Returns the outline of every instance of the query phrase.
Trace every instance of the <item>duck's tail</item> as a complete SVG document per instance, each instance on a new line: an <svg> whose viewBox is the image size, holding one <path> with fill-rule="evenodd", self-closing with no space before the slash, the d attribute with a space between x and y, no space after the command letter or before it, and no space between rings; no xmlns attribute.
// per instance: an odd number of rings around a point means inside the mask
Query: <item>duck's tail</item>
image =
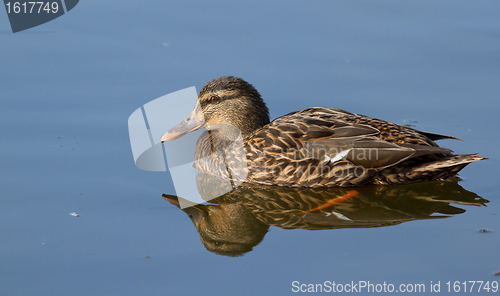
<svg viewBox="0 0 500 296"><path fill-rule="evenodd" d="M470 163L488 158L479 156L479 154L469 154L465 155L453 155L442 158L429 161L425 161L421 163L412 163L408 167L406 161L392 167L387 168L379 172L378 176L374 180L374 184L395 184L421 181L444 180L448 180L455 179L458 172ZM418 159L412 159L407 162L413 162Z"/></svg>

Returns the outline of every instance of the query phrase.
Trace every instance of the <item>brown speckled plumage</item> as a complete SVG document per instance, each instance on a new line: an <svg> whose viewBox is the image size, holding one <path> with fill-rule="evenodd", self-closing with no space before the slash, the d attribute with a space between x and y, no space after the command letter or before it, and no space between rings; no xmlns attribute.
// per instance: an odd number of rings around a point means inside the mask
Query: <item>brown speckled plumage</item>
<svg viewBox="0 0 500 296"><path fill-rule="evenodd" d="M455 138L447 136L423 132L404 126L377 119L332 108L315 107L288 114L269 122L268 109L255 88L244 80L230 76L216 79L210 82L200 91L198 102L204 118L204 126L210 131L200 138L197 145L197 162L196 166L199 171L225 179L229 178L250 183L294 187L343 187L370 184L400 184L423 181L452 179L467 164L484 158L476 154L468 155L454 155L451 150L437 146L434 140ZM240 145L234 142L238 134L233 131L241 131ZM236 127L233 129L220 127L222 126Z"/></svg>

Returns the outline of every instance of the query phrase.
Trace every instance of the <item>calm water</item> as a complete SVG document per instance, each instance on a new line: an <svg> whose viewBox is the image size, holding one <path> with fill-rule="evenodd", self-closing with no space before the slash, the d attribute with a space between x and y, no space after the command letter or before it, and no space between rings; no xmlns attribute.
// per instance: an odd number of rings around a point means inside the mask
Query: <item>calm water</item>
<svg viewBox="0 0 500 296"><path fill-rule="evenodd" d="M213 3L153 1L81 1L71 12L53 21L21 33L11 34L6 12L0 12L1 165L0 236L0 295L292 295L292 282L314 284L332 281L342 284L364 281L374 284L425 284L426 292L439 281L445 293L448 281L500 281L498 247L500 243L499 154L500 36L499 1L396 1L302 2L296 1L235 3L227 0ZM154 98L194 85L199 90L208 80L225 75L241 76L256 86L269 105L272 118L311 106L335 107L404 124L411 124L422 130L456 136L464 141L443 140L440 144L460 153L480 153L490 159L469 165L461 174L463 181L444 192L433 185L387 193L378 200L368 191L366 201L379 206L368 212L361 201L352 204L353 210L366 209L353 219L362 227L373 226L359 222L364 219L393 221L394 226L370 228L344 228L330 221L322 221L336 230L284 230L276 222L253 250L239 257L220 256L206 249L188 216L161 196L175 194L169 173L144 172L134 166L126 124L130 113ZM488 200L487 206L474 206L475 196ZM440 199L439 206L427 199Z"/></svg>

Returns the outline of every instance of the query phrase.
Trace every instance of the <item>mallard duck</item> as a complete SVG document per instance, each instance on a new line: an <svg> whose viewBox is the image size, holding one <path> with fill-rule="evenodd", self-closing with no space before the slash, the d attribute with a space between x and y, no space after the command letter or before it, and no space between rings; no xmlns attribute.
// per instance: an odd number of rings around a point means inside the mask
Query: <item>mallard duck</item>
<svg viewBox="0 0 500 296"><path fill-rule="evenodd" d="M206 84L199 93L196 106L186 119L163 135L162 142L176 139L197 129L204 128L208 131L198 140L196 151L198 162L195 167L201 172L225 179L237 179L248 183L294 187L342 187L372 184L401 184L424 181L455 179L457 173L469 163L485 159L477 154L456 155L450 150L438 146L434 141L444 139L458 139L453 137L425 132L386 121L333 108L315 107L287 114L270 122L268 108L258 92L251 84L240 78L229 76L215 79ZM235 139L240 139L242 144L238 148ZM243 169L230 171L235 167Z"/></svg>

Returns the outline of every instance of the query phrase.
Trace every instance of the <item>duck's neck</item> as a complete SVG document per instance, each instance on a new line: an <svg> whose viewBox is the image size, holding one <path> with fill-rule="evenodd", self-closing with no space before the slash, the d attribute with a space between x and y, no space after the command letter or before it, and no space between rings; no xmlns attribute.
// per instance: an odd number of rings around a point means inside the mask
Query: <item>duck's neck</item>
<svg viewBox="0 0 500 296"><path fill-rule="evenodd" d="M269 119L266 120L253 118L248 121L249 122L244 122L236 125L239 129L241 132L242 138L245 139L252 135L255 131L263 127L268 124L270 123Z"/></svg>
<svg viewBox="0 0 500 296"><path fill-rule="evenodd" d="M267 106L264 102L260 97L253 98L252 100L251 109L244 105L240 110L243 112L238 112L238 117L231 121L241 132L243 139L247 138L255 132L256 130L261 128L270 123L269 110Z"/></svg>

